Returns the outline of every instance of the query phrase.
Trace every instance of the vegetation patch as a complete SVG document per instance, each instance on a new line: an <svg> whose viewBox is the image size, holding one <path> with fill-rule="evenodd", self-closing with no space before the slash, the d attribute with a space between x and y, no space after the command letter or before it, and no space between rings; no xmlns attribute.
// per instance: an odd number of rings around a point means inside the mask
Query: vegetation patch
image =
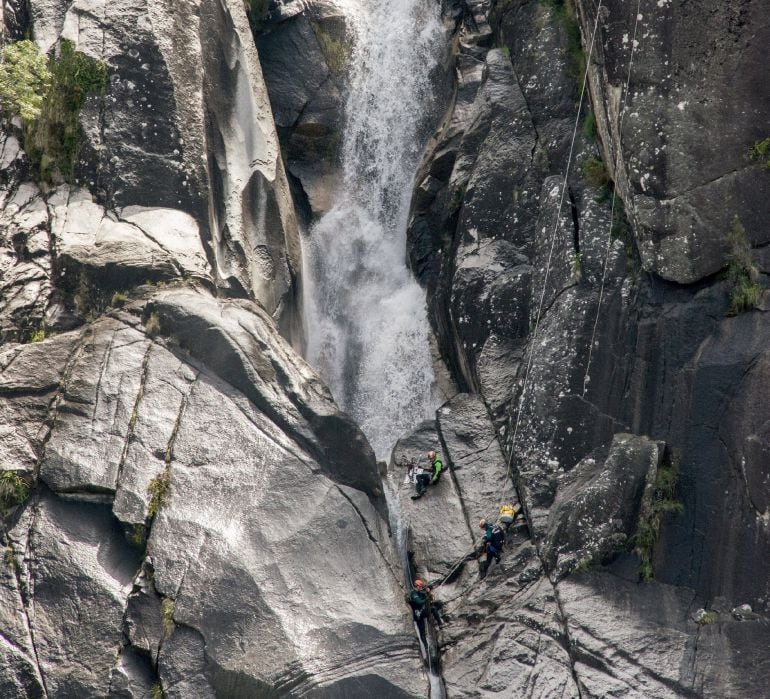
<svg viewBox="0 0 770 699"><path fill-rule="evenodd" d="M748 155L751 160L758 161L764 161L767 168L770 169L770 137L757 141L750 149Z"/></svg>
<svg viewBox="0 0 770 699"><path fill-rule="evenodd" d="M170 636L175 627L173 617L175 605L174 600L170 598L164 598L161 603L161 613L163 629L165 636Z"/></svg>
<svg viewBox="0 0 770 699"><path fill-rule="evenodd" d="M593 111L588 110L582 124L582 130L585 137L590 140L595 140L597 136L597 132L596 119Z"/></svg>
<svg viewBox="0 0 770 699"><path fill-rule="evenodd" d="M15 471L5 470L0 473L0 509L4 510L19 505L26 501L29 493L29 489L27 484Z"/></svg>
<svg viewBox="0 0 770 699"><path fill-rule="evenodd" d="M713 611L707 611L702 614L698 618L696 623L700 625L710 625L714 623L718 620L718 614Z"/></svg>
<svg viewBox="0 0 770 699"><path fill-rule="evenodd" d="M170 494L171 476L168 465L165 470L153 478L148 484L147 491L150 496L150 502L148 506L148 517L152 518L156 516L160 510L167 502Z"/></svg>
<svg viewBox="0 0 770 699"><path fill-rule="evenodd" d="M551 8L552 16L559 24L565 33L567 41L566 54L569 75L576 81L578 91L582 85L586 67L586 56L582 46L580 26L577 17L574 0L541 0Z"/></svg>
<svg viewBox="0 0 770 699"><path fill-rule="evenodd" d="M160 682L156 682L158 683L153 684L150 691L151 695L151 699L164 699L165 695L164 691Z"/></svg>
<svg viewBox="0 0 770 699"><path fill-rule="evenodd" d="M152 312L147 320L145 324L145 332L148 336L152 338L157 337L161 333L161 329L160 318L156 312Z"/></svg>
<svg viewBox="0 0 770 699"><path fill-rule="evenodd" d="M665 516L670 513L681 513L685 507L676 497L676 489L678 484L681 461L681 450L673 449L657 470L651 505L648 512L642 515L633 541L634 549L641 559L640 568L640 578L645 581L651 580L654 576L652 559L654 547L658 539L662 522Z"/></svg>
<svg viewBox="0 0 770 699"><path fill-rule="evenodd" d="M588 184L598 190L605 192L610 189L611 178L603 161L597 158L589 158L583 163L582 168L583 175Z"/></svg>
<svg viewBox="0 0 770 699"><path fill-rule="evenodd" d="M115 292L111 299L111 306L116 308L120 308L124 306L129 300L128 296L122 292Z"/></svg>
<svg viewBox="0 0 770 699"><path fill-rule="evenodd" d="M580 252L576 252L573 256L572 263L572 274L574 278L579 282L582 278L582 255Z"/></svg>
<svg viewBox="0 0 770 699"><path fill-rule="evenodd" d="M75 166L81 145L79 118L80 111L88 95L105 94L107 82L107 69L103 62L97 61L74 49L72 41L62 40L57 53L50 61L51 84L44 97L39 116L35 121L25 125L25 148L37 170L41 180L48 182L73 181Z"/></svg>
<svg viewBox="0 0 770 699"><path fill-rule="evenodd" d="M738 217L735 215L728 236L728 242L730 250L727 256L727 265L726 276L731 285L730 300L731 304L727 315L736 315L755 308L759 305L763 290L762 285L758 282L759 272L754 264L751 252L751 246L746 232Z"/></svg>
<svg viewBox="0 0 770 699"><path fill-rule="evenodd" d="M29 339L30 342L35 343L43 341L46 337L46 332L44 328L38 328L32 332Z"/></svg>
<svg viewBox="0 0 770 699"><path fill-rule="evenodd" d="M2 110L2 118L7 119L16 116L20 117L24 123L31 123L40 116L44 98L51 84L52 77L48 67L48 60L33 41L24 40L5 46L0 54L0 106Z"/></svg>
<svg viewBox="0 0 770 699"><path fill-rule="evenodd" d="M453 191L448 207L450 214L454 214L458 212L461 207L467 191L467 183L460 186Z"/></svg>
<svg viewBox="0 0 770 699"><path fill-rule="evenodd" d="M312 21L311 25L317 39L327 65L332 72L339 75L345 71L350 60L352 49L351 44L345 40L344 35L337 36L321 23Z"/></svg>

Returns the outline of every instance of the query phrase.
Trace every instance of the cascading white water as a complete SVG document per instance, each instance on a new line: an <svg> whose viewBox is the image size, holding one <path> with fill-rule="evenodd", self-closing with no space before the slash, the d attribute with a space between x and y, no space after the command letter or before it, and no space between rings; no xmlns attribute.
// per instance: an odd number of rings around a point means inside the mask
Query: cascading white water
<svg viewBox="0 0 770 699"><path fill-rule="evenodd" d="M380 458L386 458L396 439L435 410L436 401L424 294L405 265L405 232L414 175L425 138L425 115L431 113L434 98L430 77L447 45L437 0L343 0L353 44L350 68L350 85L342 147L342 178L332 209L313 227L305 253L305 300L308 340L308 359L322 374L342 408L357 420Z"/></svg>

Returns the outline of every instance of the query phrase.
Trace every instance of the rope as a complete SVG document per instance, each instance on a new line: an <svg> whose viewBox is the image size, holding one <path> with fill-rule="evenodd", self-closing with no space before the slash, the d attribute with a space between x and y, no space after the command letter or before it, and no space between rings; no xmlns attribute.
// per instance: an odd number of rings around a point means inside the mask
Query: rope
<svg viewBox="0 0 770 699"><path fill-rule="evenodd" d="M589 373L592 359L595 338L598 326L599 316L604 296L607 268L612 242L612 232L614 221L617 187L613 178L611 212L607 236L607 241L603 264L602 277L597 308L592 331L583 383L583 389L582 396L585 397L590 379ZM625 117L636 44L638 25L640 14L641 0L638 0L633 33L630 49L629 66L621 110L618 133L618 146L615 153L613 170L616 174L620 166L620 155L622 151L622 129Z"/></svg>
<svg viewBox="0 0 770 699"><path fill-rule="evenodd" d="M593 53L601 8L603 0L599 0L586 63L575 121L559 202L559 206L556 213L544 278L535 323L533 335L530 345L530 349L516 415L516 421L513 433L507 464L506 480L511 479L511 472L512 460L519 429L523 405L536 344L544 301L559 224L567 187L569 173L574 152L574 147L584 100L588 78L588 74Z"/></svg>

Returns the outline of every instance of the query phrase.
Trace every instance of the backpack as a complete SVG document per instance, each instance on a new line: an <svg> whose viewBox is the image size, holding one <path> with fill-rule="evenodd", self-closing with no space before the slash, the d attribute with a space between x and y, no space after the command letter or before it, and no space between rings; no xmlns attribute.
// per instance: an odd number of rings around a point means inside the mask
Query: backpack
<svg viewBox="0 0 770 699"><path fill-rule="evenodd" d="M509 525L513 523L517 515L517 513L513 505L507 504L500 508L499 522L503 524Z"/></svg>
<svg viewBox="0 0 770 699"><path fill-rule="evenodd" d="M499 550L503 545L505 541L505 532L496 525L492 530L490 539L489 540L492 545Z"/></svg>

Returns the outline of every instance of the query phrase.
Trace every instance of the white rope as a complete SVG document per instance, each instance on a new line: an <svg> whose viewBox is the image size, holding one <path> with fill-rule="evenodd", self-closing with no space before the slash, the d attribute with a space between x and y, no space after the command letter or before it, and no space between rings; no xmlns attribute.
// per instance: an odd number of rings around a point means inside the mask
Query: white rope
<svg viewBox="0 0 770 699"><path fill-rule="evenodd" d="M511 442L507 466L506 482L511 478L511 466L520 424L523 405L536 344L541 317L555 244L568 182L568 178L574 151L574 146L579 125L588 77L603 0L599 0L586 63L572 137L561 192L558 208L556 214L540 299L538 307L532 339L530 343L530 348L516 416L516 421Z"/></svg>
<svg viewBox="0 0 770 699"><path fill-rule="evenodd" d="M615 181L620 165L620 155L622 151L622 131L627 105L633 62L637 41L637 33L640 14L641 0L638 0L633 33L630 50L629 66L619 121L618 138L618 143L614 158L614 173L612 191L612 199L610 219L607 236L607 241L603 264L602 277L595 319L594 321L583 383L583 389L582 396L585 397L590 379L590 370L596 333L598 325L599 317L604 295L609 256L612 244L612 235L617 189Z"/></svg>

